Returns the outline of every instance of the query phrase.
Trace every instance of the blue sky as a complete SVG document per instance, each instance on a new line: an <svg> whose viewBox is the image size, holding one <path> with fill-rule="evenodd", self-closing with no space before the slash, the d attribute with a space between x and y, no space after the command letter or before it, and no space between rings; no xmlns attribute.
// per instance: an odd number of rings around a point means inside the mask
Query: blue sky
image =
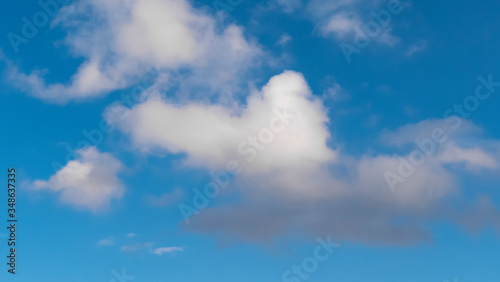
<svg viewBox="0 0 500 282"><path fill-rule="evenodd" d="M7 184L7 168L16 167L17 195L17 262L15 275L8 273L4 262L8 254L6 229L0 232L1 281L389 281L498 281L500 178L500 68L499 1L410 1L320 0L218 1L156 0L24 1L2 4L0 49L2 154L3 180ZM2 220L6 225L7 205L6 193L2 193Z"/></svg>

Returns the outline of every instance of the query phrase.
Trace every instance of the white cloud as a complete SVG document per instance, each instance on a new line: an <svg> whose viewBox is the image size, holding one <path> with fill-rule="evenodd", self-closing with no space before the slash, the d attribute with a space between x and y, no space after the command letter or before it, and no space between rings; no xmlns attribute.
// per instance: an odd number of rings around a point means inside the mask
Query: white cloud
<svg viewBox="0 0 500 282"><path fill-rule="evenodd" d="M332 33L344 40L346 36L356 34L356 32L360 31L362 26L362 22L353 15L349 15L343 12L342 13L336 14L329 18L326 24L322 28L325 35Z"/></svg>
<svg viewBox="0 0 500 282"><path fill-rule="evenodd" d="M100 210L107 207L112 199L121 198L124 192L124 187L117 175L123 168L121 162L108 153L101 153L94 147L89 147L91 148L78 150L77 153L80 158L69 162L46 181L42 180L37 180L33 182L33 188L41 190L48 190L60 193L60 198L61 202L73 205L80 208L92 210Z"/></svg>
<svg viewBox="0 0 500 282"><path fill-rule="evenodd" d="M189 82L184 81L182 85L209 85L210 89L225 92L228 88L233 87L240 81L238 75L256 62L256 57L261 54L260 48L245 39L241 28L232 24L223 28L217 26L215 19L201 10L194 9L186 0L93 0L77 2L61 9L55 23L63 26L68 32L65 42L74 55L85 59L68 83L47 83L43 77L44 72L36 71L25 74L12 65L7 73L7 80L23 91L50 102L61 103L83 100L104 95L111 91L128 87L144 75L148 67L158 66L162 71L169 72L180 70L190 70Z"/></svg>
<svg viewBox="0 0 500 282"><path fill-rule="evenodd" d="M102 239L97 242L97 245L100 246L113 246L115 243L113 239L111 238L104 238L106 239Z"/></svg>
<svg viewBox="0 0 500 282"><path fill-rule="evenodd" d="M286 13L290 13L295 11L300 8L301 8L302 4L302 0L276 0L276 1Z"/></svg>
<svg viewBox="0 0 500 282"><path fill-rule="evenodd" d="M308 15L316 24L317 28L324 37L333 37L340 41L352 42L356 36L366 37L366 24L374 20L370 12L386 9L382 1L347 0L333 1L327 2L319 0L313 0L308 3L307 10ZM399 38L392 34L392 29L390 21L386 26L381 26L381 31L370 39L392 47L399 42Z"/></svg>
<svg viewBox="0 0 500 282"><path fill-rule="evenodd" d="M312 237L328 235L343 240L356 241L371 244L410 244L420 241L427 241L431 239L424 226L431 218L440 217L441 201L431 195L441 195L448 196L456 192L458 188L451 174L441 166L427 166L419 168L395 193L390 190L384 178L385 170L396 170L400 162L398 156L381 155L376 157L365 156L360 159L353 159L347 156L341 157L339 161L340 165L329 169L322 167L309 168L305 166L295 169L283 169L276 173L253 175L242 175L233 185L242 196L243 200L235 204L227 204L203 210L197 215L190 218L192 223L184 226L187 230L201 233L220 234L222 238L238 238L251 241L271 242L273 238L287 236L293 230ZM405 218L405 223L397 224L400 218Z"/></svg>
<svg viewBox="0 0 500 282"><path fill-rule="evenodd" d="M500 143L496 141L490 142L486 142L481 136L483 130L470 121L453 116L446 119L433 119L427 120L414 124L408 124L400 127L393 131L387 131L382 135L382 139L385 143L398 146L411 145L415 148L424 151L431 150L432 154L428 157L430 161L441 164L464 164L466 170L474 170L482 168L487 169L497 169L499 156L498 151L500 148ZM446 139L443 143L435 142L433 135L436 130L443 132Z"/></svg>
<svg viewBox="0 0 500 282"><path fill-rule="evenodd" d="M394 130L385 130L382 135L381 138L384 143L388 145L402 146L402 145L415 143L415 141L421 141L426 138L430 138L432 136L432 132L436 129L441 129L449 134L453 138L459 138L468 135L481 135L482 129L471 122L471 121L452 116L448 120L440 119L427 119L414 124L406 124Z"/></svg>
<svg viewBox="0 0 500 282"><path fill-rule="evenodd" d="M160 256L166 253L174 255L175 253L184 251L184 249L180 247L175 247L176 246L172 247L163 247L157 248L153 250L152 249L152 253Z"/></svg>
<svg viewBox="0 0 500 282"><path fill-rule="evenodd" d="M134 233L130 233L126 234L127 239L128 238L131 238L136 237L136 234Z"/></svg>
<svg viewBox="0 0 500 282"><path fill-rule="evenodd" d="M492 157L486 152L479 148L461 148L453 144L450 146L446 146L439 158L443 163L465 163L469 169L476 168L484 168L493 169L497 168L498 164L497 160Z"/></svg>
<svg viewBox="0 0 500 282"><path fill-rule="evenodd" d="M225 167L227 161L233 159L242 159L241 151L245 157L251 158L253 149L248 140L249 135L257 135L266 127L275 126L284 129L273 137L273 141L265 146L269 149L253 161L248 169L256 171L267 171L271 169L285 167L296 167L335 159L335 152L325 145L329 135L325 124L327 117L320 100L314 97L302 75L294 72L288 71L271 79L261 92L256 92L248 97L246 108L228 108L216 105L197 103L178 105L161 98L154 97L145 102L130 109L108 110L106 115L108 121L130 135L135 145L145 152L160 147L172 153L187 153L190 164L205 165L213 169ZM295 122L288 122L293 118Z"/></svg>
<svg viewBox="0 0 500 282"><path fill-rule="evenodd" d="M223 169L228 160L238 160L244 170L230 183L234 188L226 192L238 194L241 200L234 204L214 205L191 218L187 230L203 233L219 234L224 238L233 237L256 241L268 240L297 231L311 236L330 235L337 238L376 244L408 244L431 239L425 227L429 221L437 219L459 220L452 208L442 203L441 198L460 195L460 187L453 168L446 165L457 160L441 158L441 150L427 162L415 169L414 173L394 192L390 189L384 176L386 171L397 171L403 158L408 158L410 152L403 150L401 146L412 142L417 138L427 138L437 126L456 125L457 120L424 121L416 125L407 125L393 131L385 131L383 141L401 153L395 154L366 155L355 158L341 153L343 148L333 149L326 143L334 144L327 128L329 121L321 101L312 94L303 76L294 72L288 71L272 78L260 91L256 91L248 98L245 106L230 108L215 104L192 103L177 104L155 95L147 101L130 109L121 107L121 113L108 110L106 114L108 121L130 135L133 144L145 152L160 148L171 153L185 153L188 164L203 166L210 170ZM256 157L247 162L247 154L238 154L238 146L250 136L256 136L262 128L268 127L275 108L286 108L292 113L288 125L257 153ZM462 135L457 131L449 136L462 151L460 161L473 165L491 166L491 160L487 160L479 151L471 151L456 139ZM470 134L478 132L477 126L463 120L460 128Z"/></svg>
<svg viewBox="0 0 500 282"><path fill-rule="evenodd" d="M483 217L486 213L478 211L475 205L456 212L456 207L448 205L445 199L459 197L461 188L457 175L462 172L446 165L452 162L467 163L467 172L470 168L483 167L490 169L497 169L496 163L500 160L500 155L475 149L471 150L460 148L466 152L451 159L443 159L439 151L422 165L415 167L414 171L395 191L391 190L384 176L387 171L397 172L401 164L401 159L408 159L409 153L389 155L363 156L357 159L346 155L340 155L336 165L294 168L284 168L265 174L243 174L236 179L232 187L237 188L234 192L242 195L243 200L234 204L216 205L190 218L191 224L183 226L188 230L201 233L220 234L222 239L235 238L259 242L263 241L270 242L274 238L288 235L293 230L309 236L328 235L343 240L358 241L370 244L411 244L421 241L430 241L431 237L426 227L430 221L446 220L467 226L475 218L483 227L498 221L492 219L500 214L494 206L487 211L487 219Z"/></svg>

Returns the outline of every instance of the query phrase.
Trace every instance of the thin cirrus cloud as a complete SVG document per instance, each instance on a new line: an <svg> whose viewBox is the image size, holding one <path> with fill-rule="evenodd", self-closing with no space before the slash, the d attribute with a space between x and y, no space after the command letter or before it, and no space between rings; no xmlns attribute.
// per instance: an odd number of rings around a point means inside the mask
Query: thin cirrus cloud
<svg viewBox="0 0 500 282"><path fill-rule="evenodd" d="M71 53L85 59L68 82L48 84L43 77L47 70L24 73L10 62L6 75L7 81L24 92L49 102L62 104L74 101L80 101L102 96L114 90L123 89L130 86L151 67L156 66L166 73L181 70L189 70L189 77L177 80L183 89L201 85L209 85L207 89L225 92L239 83L238 77L262 54L260 47L244 38L242 28L235 25L219 28L215 18L193 7L185 0L138 0L110 0L78 1L62 9L53 24L62 27L68 34L64 41Z"/></svg>

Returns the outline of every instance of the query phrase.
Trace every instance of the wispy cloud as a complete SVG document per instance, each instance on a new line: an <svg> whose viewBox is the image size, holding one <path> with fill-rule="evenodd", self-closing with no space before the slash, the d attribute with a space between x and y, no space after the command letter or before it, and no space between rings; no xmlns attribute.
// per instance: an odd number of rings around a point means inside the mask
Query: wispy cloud
<svg viewBox="0 0 500 282"><path fill-rule="evenodd" d="M175 246L173 247L163 247L157 248L153 250L152 249L152 253L160 256L166 253L169 254L174 255L175 253L184 251L184 249L180 247L175 247Z"/></svg>
<svg viewBox="0 0 500 282"><path fill-rule="evenodd" d="M152 242L140 242L140 243L124 245L120 248L123 252L128 253L133 253L135 252L147 250L153 247L154 243Z"/></svg>
<svg viewBox="0 0 500 282"><path fill-rule="evenodd" d="M349 100L351 97L348 92L337 83L333 83L332 85L323 92L323 98L326 99L331 99L336 102L339 102Z"/></svg>
<svg viewBox="0 0 500 282"><path fill-rule="evenodd" d="M106 239L102 239L97 242L97 245L100 246L112 246L116 243L115 242L112 238L104 238Z"/></svg>
<svg viewBox="0 0 500 282"><path fill-rule="evenodd" d="M427 41L423 40L418 43L418 44L410 46L407 52L406 53L407 56L410 57L416 53L424 51L427 47Z"/></svg>
<svg viewBox="0 0 500 282"><path fill-rule="evenodd" d="M144 195L144 199L146 203L152 206L159 207L167 206L175 204L182 200L183 196L184 198L184 193L182 189L177 188L172 191L173 192L167 193L166 193L158 197L150 194Z"/></svg>
<svg viewBox="0 0 500 282"><path fill-rule="evenodd" d="M292 39L292 37L291 36L287 34L283 34L278 41L277 44L283 46L289 43Z"/></svg>

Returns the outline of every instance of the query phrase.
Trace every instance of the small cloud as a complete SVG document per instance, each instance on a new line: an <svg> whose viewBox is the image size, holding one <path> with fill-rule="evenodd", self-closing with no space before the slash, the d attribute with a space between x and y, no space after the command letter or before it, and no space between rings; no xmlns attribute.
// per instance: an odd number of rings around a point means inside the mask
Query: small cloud
<svg viewBox="0 0 500 282"><path fill-rule="evenodd" d="M320 30L324 36L333 36L338 39L343 41L348 40L352 40L357 37L366 37L367 30L363 20L357 12L347 12L343 11L332 15L327 19L319 22L323 22L320 26ZM371 40L391 46L393 46L400 42L400 38L393 35L391 26L383 29L374 36L369 36Z"/></svg>
<svg viewBox="0 0 500 282"><path fill-rule="evenodd" d="M285 13L291 13L301 8L302 4L302 1L300 0L276 0L276 1L281 7Z"/></svg>
<svg viewBox="0 0 500 282"><path fill-rule="evenodd" d="M69 161L65 166L60 165L60 169L46 181L44 180L37 180L32 183L34 190L47 190L59 194L60 201L83 209L87 209L93 211L99 211L109 207L110 203L113 199L119 199L124 195L125 188L122 182L118 177L118 173L123 169L122 163L109 153L101 153L95 146L75 151L77 159Z"/></svg>
<svg viewBox="0 0 500 282"><path fill-rule="evenodd" d="M144 250L152 247L154 243L150 242L141 242L141 243L126 245L122 246L121 249L123 252L128 253L132 253L138 251Z"/></svg>
<svg viewBox="0 0 500 282"><path fill-rule="evenodd" d="M323 93L323 97L327 99L332 99L337 102L349 100L351 98L350 96L345 89L344 89L338 84L334 84L333 86L329 88Z"/></svg>
<svg viewBox="0 0 500 282"><path fill-rule="evenodd" d="M414 54L422 51L426 49L427 47L427 43L425 40L421 40L417 45L412 45L408 50L406 54L409 58L410 57Z"/></svg>
<svg viewBox="0 0 500 282"><path fill-rule="evenodd" d="M174 192L164 194L158 197L149 194L144 197L145 202L150 205L152 206L159 207L168 206L174 204L178 202L183 198L184 194L183 190L182 190L178 188L173 191Z"/></svg>
<svg viewBox="0 0 500 282"><path fill-rule="evenodd" d="M185 250L184 249L180 247L175 247L175 246L173 247L165 247L157 248L152 251L152 253L160 256L165 253L168 253L173 255L177 252L181 252Z"/></svg>
<svg viewBox="0 0 500 282"><path fill-rule="evenodd" d="M277 41L277 45L279 45L283 46L290 42L292 39L292 37L291 36L287 34L283 34L280 38L278 42Z"/></svg>
<svg viewBox="0 0 500 282"><path fill-rule="evenodd" d="M102 239L97 242L97 245L100 246L113 246L115 242L114 241L112 238L104 238L106 239Z"/></svg>
<svg viewBox="0 0 500 282"><path fill-rule="evenodd" d="M342 12L334 15L330 17L326 24L322 28L324 35L334 34L338 39L345 39L347 36L357 34L361 31L362 22L358 19L356 15L351 14Z"/></svg>
<svg viewBox="0 0 500 282"><path fill-rule="evenodd" d="M126 237L128 238L132 238L136 236L138 236L134 233L130 233L126 234Z"/></svg>

